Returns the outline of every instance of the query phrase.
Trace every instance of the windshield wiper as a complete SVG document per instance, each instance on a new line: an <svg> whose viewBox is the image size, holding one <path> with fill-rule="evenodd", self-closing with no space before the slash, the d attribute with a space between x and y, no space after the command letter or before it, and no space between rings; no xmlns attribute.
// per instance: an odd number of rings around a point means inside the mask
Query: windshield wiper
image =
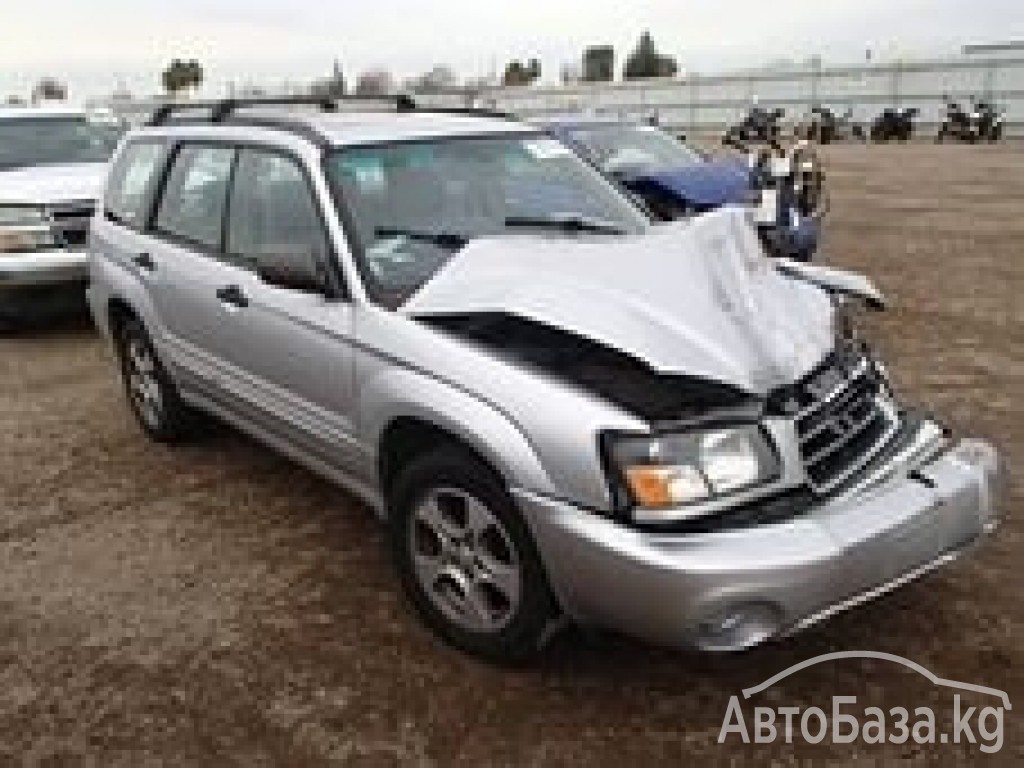
<svg viewBox="0 0 1024 768"><path fill-rule="evenodd" d="M557 229L564 232L577 233L597 233L621 235L626 234L625 230L614 223L591 217L571 214L571 215L558 215L546 217L514 216L506 218L504 223L506 227L541 228Z"/></svg>
<svg viewBox="0 0 1024 768"><path fill-rule="evenodd" d="M447 232L438 232L422 231L393 227L379 227L374 230L376 236L385 238L392 237L405 237L409 239L427 242L448 249L461 249L469 242L470 237L462 234Z"/></svg>

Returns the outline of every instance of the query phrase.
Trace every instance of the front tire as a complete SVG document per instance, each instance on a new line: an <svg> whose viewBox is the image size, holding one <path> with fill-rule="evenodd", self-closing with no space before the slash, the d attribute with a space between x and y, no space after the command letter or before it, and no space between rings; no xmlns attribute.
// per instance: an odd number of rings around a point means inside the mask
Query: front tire
<svg viewBox="0 0 1024 768"><path fill-rule="evenodd" d="M400 472L390 496L390 529L393 552L405 592L425 623L449 644L464 651L500 663L519 663L541 649L557 612L535 544L526 525L500 478L470 452L454 447L444 447L415 459Z"/></svg>
<svg viewBox="0 0 1024 768"><path fill-rule="evenodd" d="M132 411L143 430L155 441L167 443L178 442L190 433L195 421L194 413L182 400L174 384L159 359L147 332L141 322L130 317L121 321L117 327L115 340L125 391Z"/></svg>

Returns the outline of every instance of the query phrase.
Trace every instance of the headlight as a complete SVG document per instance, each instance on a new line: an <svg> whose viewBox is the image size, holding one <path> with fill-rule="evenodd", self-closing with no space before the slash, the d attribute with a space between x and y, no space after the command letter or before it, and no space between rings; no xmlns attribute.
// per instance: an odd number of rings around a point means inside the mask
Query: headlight
<svg viewBox="0 0 1024 768"><path fill-rule="evenodd" d="M769 482L779 476L781 467L778 455L763 429L757 425L742 425L709 430L641 437L619 436L611 438L609 445L611 459L635 506L646 509L664 509L702 502Z"/></svg>
<svg viewBox="0 0 1024 768"><path fill-rule="evenodd" d="M9 252L28 252L57 247L58 243L48 218L44 210L29 206L0 205L0 253Z"/></svg>

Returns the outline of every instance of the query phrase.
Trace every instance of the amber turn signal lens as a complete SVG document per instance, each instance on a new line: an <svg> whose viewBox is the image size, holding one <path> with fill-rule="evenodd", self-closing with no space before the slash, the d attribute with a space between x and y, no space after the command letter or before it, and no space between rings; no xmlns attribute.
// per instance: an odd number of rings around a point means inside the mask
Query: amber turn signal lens
<svg viewBox="0 0 1024 768"><path fill-rule="evenodd" d="M634 498L641 506L650 508L667 507L705 498L709 492L708 486L697 470L691 466L662 466L651 465L629 467L624 472Z"/></svg>

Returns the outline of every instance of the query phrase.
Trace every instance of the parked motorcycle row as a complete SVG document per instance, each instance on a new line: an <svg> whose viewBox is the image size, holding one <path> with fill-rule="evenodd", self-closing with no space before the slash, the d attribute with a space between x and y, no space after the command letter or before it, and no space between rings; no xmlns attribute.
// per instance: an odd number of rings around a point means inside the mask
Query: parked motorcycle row
<svg viewBox="0 0 1024 768"><path fill-rule="evenodd" d="M886 107L867 125L856 120L851 108L840 114L827 107L815 106L794 128L794 134L821 145L844 141L870 141L875 143L904 142L911 140L917 131L916 121L921 111L914 107L900 108ZM1004 121L1002 110L984 98L972 98L970 109L962 108L958 102L946 96L946 105L936 139L937 143L949 140L971 143L999 141L1003 137ZM721 141L727 146L754 142L767 144L780 139L785 133L782 123L786 111L780 108L768 109L755 105L741 121L727 129Z"/></svg>

